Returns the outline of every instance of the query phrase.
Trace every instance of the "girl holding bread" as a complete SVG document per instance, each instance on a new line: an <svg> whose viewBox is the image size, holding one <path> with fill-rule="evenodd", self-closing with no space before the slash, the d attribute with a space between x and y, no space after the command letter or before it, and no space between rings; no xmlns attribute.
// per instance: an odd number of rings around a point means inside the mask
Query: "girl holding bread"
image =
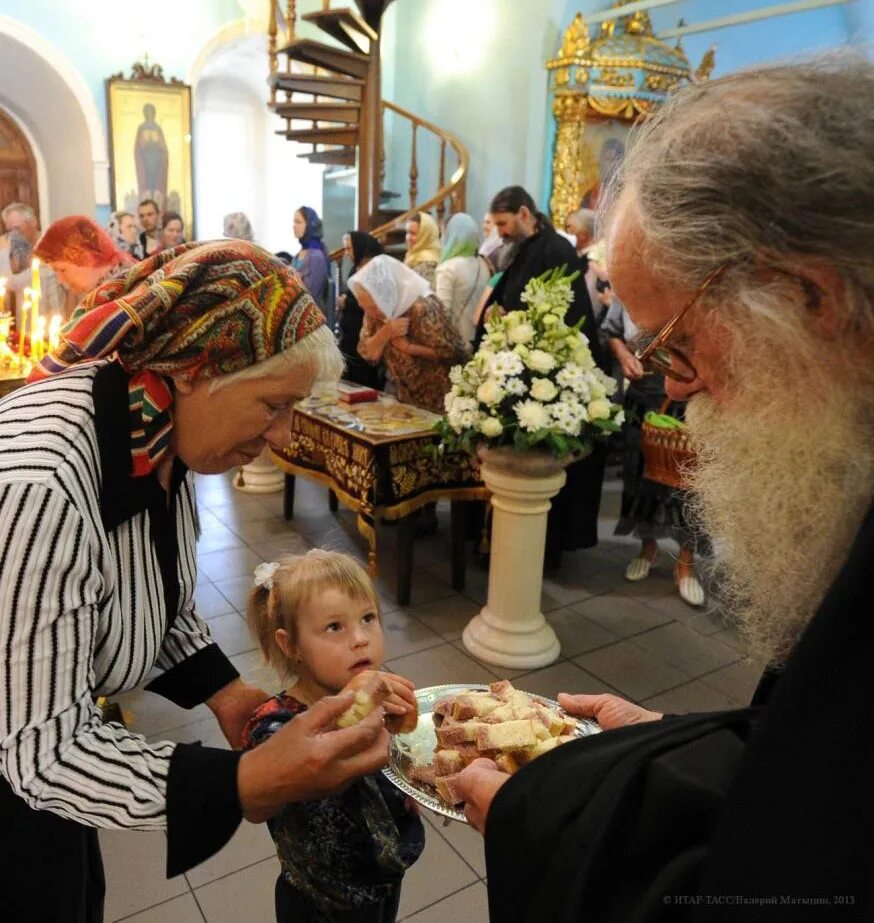
<svg viewBox="0 0 874 923"><path fill-rule="evenodd" d="M411 681L382 671L383 637L377 596L368 575L354 559L336 552L313 549L304 555L258 566L248 608L248 621L268 662L282 674L294 678L293 685L256 708L243 734L244 749L254 748L322 697L353 689L357 693L352 707L337 721L340 726L360 720L374 708L383 708L390 733L413 730L418 714ZM287 805L268 822L282 868L275 891L277 921L301 923L392 923L396 918L403 874L424 850L424 830L415 805L379 773L361 777L342 793L316 801Z"/></svg>

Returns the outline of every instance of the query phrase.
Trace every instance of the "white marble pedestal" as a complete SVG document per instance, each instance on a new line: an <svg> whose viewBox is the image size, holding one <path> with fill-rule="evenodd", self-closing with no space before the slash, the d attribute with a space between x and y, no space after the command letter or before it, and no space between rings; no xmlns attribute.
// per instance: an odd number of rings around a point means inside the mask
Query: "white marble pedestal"
<svg viewBox="0 0 874 923"><path fill-rule="evenodd" d="M546 622L540 608L547 519L551 499L566 482L564 467L573 459L557 459L545 452L520 453L508 448L490 449L480 447L483 480L492 493L493 516L488 598L484 607L464 629L463 642L467 650L480 660L500 666L532 669L550 664L560 655L560 645L554 631Z"/></svg>
<svg viewBox="0 0 874 923"><path fill-rule="evenodd" d="M269 450L266 446L257 458L248 464L238 469L233 479L233 486L242 492L255 493L268 493L280 491L284 488L284 474L271 460L269 456Z"/></svg>

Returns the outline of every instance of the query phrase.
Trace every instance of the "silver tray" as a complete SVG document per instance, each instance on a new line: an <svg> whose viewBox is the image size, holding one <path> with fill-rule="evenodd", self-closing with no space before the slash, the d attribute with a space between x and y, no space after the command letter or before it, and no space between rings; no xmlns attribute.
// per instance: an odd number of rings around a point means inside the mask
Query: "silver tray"
<svg viewBox="0 0 874 923"><path fill-rule="evenodd" d="M389 765L381 771L398 788L422 806L446 818L464 823L468 823L463 811L446 804L437 794L433 787L409 779L409 770L413 765L431 763L436 743L436 735L432 717L435 704L446 696L475 691L488 691L490 686L482 684L445 684L415 690L419 713L417 728L408 734L392 736L389 751ZM581 738L601 732L597 723L588 719L579 718L576 734ZM563 712L557 702L542 696L526 693L534 700Z"/></svg>

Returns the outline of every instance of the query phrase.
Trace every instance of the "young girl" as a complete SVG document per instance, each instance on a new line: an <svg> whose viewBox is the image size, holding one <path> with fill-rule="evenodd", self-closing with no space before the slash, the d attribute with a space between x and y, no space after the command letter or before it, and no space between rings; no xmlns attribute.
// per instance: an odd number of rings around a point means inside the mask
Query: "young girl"
<svg viewBox="0 0 874 923"><path fill-rule="evenodd" d="M397 913L402 875L424 850L424 828L413 803L378 773L360 778L342 793L314 802L289 804L268 822L282 868L275 891L277 921L301 923L393 923ZM348 686L371 684L383 661L383 638L377 597L368 576L357 562L343 554L314 549L304 555L257 567L248 609L249 623L267 660L282 673L297 678L292 686L257 708L244 731L244 748L252 749L323 696L336 694ZM388 714L400 716L414 708L413 683L391 673L379 673L392 692L382 704Z"/></svg>

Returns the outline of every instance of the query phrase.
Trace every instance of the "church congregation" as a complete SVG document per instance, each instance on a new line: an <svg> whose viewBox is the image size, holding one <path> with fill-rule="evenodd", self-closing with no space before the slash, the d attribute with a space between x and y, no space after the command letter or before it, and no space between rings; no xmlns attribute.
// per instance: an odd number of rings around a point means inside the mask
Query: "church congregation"
<svg viewBox="0 0 874 923"><path fill-rule="evenodd" d="M697 0L230 0L186 6L173 40L128 0L60 13L54 0L0 0L0 70L27 76L0 98L0 917L13 923L268 923L565 923L874 920L871 661L874 635L866 578L874 550L874 62L874 0L726 3ZM141 25L109 57L100 49L101 19ZM149 43L127 77L118 57Z"/></svg>

